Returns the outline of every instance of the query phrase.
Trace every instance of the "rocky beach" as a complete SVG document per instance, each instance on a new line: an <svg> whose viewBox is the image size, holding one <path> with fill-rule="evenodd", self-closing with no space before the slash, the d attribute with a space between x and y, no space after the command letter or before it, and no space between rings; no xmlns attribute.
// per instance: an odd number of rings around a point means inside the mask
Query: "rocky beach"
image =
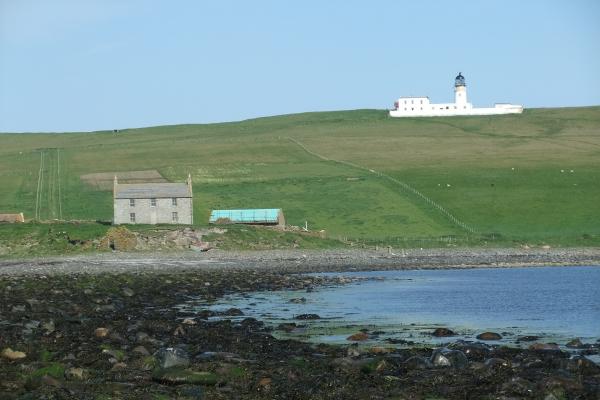
<svg viewBox="0 0 600 400"><path fill-rule="evenodd" d="M275 338L276 334L302 325L312 315L301 316L273 328L235 308L215 312L208 307L192 312L175 307L194 298L208 304L228 294L281 290L309 291L347 283L338 277L306 275L300 273L383 269L450 268L538 265L600 265L600 249L410 250L380 250L232 252L218 251L164 254L142 253L115 253L69 257L0 261L0 399L464 399L504 399L521 398L544 399L597 399L600 394L600 367L590 359L598 353L599 342L584 343L575 339L566 344L544 343L533 337L522 337L520 347L489 344L496 332L484 332L474 341L453 340L451 326L430 333L448 340L437 348L386 343L364 345L364 339L378 333L360 331L348 338L348 345L313 344Z"/></svg>

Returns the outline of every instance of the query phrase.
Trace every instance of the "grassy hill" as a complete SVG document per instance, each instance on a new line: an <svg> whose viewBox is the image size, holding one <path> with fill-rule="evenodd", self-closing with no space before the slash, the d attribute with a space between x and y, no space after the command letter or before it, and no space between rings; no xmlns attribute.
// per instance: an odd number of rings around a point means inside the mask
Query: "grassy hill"
<svg viewBox="0 0 600 400"><path fill-rule="evenodd" d="M326 231L330 237L348 238L375 243L404 243L408 245L446 240L492 240L571 245L600 244L600 107L525 110L523 115L392 119L382 110L365 110L296 114L217 124L165 126L108 132L0 135L0 212L25 212L26 218L76 220L110 220L112 216L111 192L85 183L80 177L90 173L155 169L170 181L183 181L189 172L193 175L195 222L206 224L211 208L283 208L288 223Z"/></svg>

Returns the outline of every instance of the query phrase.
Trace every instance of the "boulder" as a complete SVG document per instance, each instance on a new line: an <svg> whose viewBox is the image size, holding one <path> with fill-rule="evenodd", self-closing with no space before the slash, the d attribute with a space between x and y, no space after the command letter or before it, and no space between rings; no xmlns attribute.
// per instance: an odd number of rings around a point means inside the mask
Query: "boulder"
<svg viewBox="0 0 600 400"><path fill-rule="evenodd" d="M443 367L453 367L458 369L462 369L467 367L469 363L467 357L462 351L458 350L452 350L444 348L434 350L434 351L430 360L434 366Z"/></svg>
<svg viewBox="0 0 600 400"><path fill-rule="evenodd" d="M190 362L189 356L186 351L180 348L174 347L167 348L162 348L157 351L154 355L157 360L159 368L165 369L173 367L187 367Z"/></svg>
<svg viewBox="0 0 600 400"><path fill-rule="evenodd" d="M296 330L296 324L292 322L293 323L280 323L277 328L279 330L280 330L290 333L288 332L292 332L295 328Z"/></svg>
<svg viewBox="0 0 600 400"><path fill-rule="evenodd" d="M347 337L346 340L353 341L364 341L369 339L369 335L367 333L363 332L360 332L356 333Z"/></svg>
<svg viewBox="0 0 600 400"><path fill-rule="evenodd" d="M529 346L529 349L535 351L560 351L560 349L558 345L553 343L534 343Z"/></svg>
<svg viewBox="0 0 600 400"><path fill-rule="evenodd" d="M300 320L316 320L321 318L319 315L315 314L300 314L295 317L295 319Z"/></svg>
<svg viewBox="0 0 600 400"><path fill-rule="evenodd" d="M539 336L527 335L528 336L524 336L518 337L516 341L519 342L531 342L535 341L539 339Z"/></svg>
<svg viewBox="0 0 600 400"><path fill-rule="evenodd" d="M510 368L512 367L512 363L508 360L500 358L489 358L491 359L487 359L484 363L484 366L490 369Z"/></svg>
<svg viewBox="0 0 600 400"><path fill-rule="evenodd" d="M479 340L490 341L501 340L502 338L503 337L499 334L494 332L485 332L476 336L477 339Z"/></svg>
<svg viewBox="0 0 600 400"><path fill-rule="evenodd" d="M460 350L466 355L469 360L479 361L483 361L490 356L491 351L489 347L485 344L481 343L454 343L450 345L449 344L449 348L455 350Z"/></svg>
<svg viewBox="0 0 600 400"><path fill-rule="evenodd" d="M429 359L426 358L421 356L415 356L408 358L403 364L406 368L411 369L428 369L433 367L433 366Z"/></svg>
<svg viewBox="0 0 600 400"><path fill-rule="evenodd" d="M596 364L588 358L578 355L576 355L571 357L568 361L567 366L567 370L583 375L593 375L600 374L600 366Z"/></svg>
<svg viewBox="0 0 600 400"><path fill-rule="evenodd" d="M435 337L445 337L453 336L457 335L451 330L447 328L437 328L433 331L432 335Z"/></svg>
<svg viewBox="0 0 600 400"><path fill-rule="evenodd" d="M584 345L579 338L576 338L566 343L566 347L570 348L574 348L577 349L585 347Z"/></svg>
<svg viewBox="0 0 600 400"><path fill-rule="evenodd" d="M513 377L502 385L502 391L512 394L524 397L531 397L535 389L535 384L523 378L519 377Z"/></svg>
<svg viewBox="0 0 600 400"><path fill-rule="evenodd" d="M240 309L236 308L231 308L221 313L221 315L226 316L243 316L244 314Z"/></svg>

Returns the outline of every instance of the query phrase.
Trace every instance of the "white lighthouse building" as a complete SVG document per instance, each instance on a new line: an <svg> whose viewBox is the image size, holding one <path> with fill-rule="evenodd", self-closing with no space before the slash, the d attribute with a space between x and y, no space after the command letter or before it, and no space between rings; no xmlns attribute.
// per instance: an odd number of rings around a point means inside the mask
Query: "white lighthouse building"
<svg viewBox="0 0 600 400"><path fill-rule="evenodd" d="M460 72L455 79L454 91L455 93L455 99L454 103L431 103L428 97L400 97L394 104L394 109L389 111L390 116L395 117L424 117L443 116L476 115L518 114L523 112L523 106L505 103L497 103L494 107L484 108L475 108L472 104L468 102L465 78Z"/></svg>

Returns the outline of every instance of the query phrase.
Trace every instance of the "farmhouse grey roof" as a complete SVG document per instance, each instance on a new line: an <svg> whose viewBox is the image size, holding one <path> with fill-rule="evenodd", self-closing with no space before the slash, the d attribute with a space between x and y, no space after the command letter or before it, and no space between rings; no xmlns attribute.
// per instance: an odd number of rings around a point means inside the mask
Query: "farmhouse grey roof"
<svg viewBox="0 0 600 400"><path fill-rule="evenodd" d="M137 199L160 198L191 198L190 192L187 184L183 183L146 183L144 184L118 184L115 189L115 198L122 199Z"/></svg>

